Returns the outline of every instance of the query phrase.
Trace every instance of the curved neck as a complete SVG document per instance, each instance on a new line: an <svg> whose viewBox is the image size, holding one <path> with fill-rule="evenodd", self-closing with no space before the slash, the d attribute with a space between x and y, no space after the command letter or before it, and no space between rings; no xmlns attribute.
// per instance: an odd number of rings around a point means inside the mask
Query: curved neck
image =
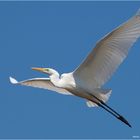
<svg viewBox="0 0 140 140"><path fill-rule="evenodd" d="M60 82L60 76L58 72L56 71L48 77L50 77L50 80L55 86L60 87L61 87Z"/></svg>

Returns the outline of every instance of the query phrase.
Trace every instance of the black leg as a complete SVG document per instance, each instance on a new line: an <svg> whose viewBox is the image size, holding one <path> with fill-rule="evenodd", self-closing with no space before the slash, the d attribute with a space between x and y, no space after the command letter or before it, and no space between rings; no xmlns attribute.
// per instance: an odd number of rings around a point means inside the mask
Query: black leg
<svg viewBox="0 0 140 140"><path fill-rule="evenodd" d="M96 99L98 99L96 100L100 102L97 102L90 100L95 103L100 107L104 109L118 119L130 127L132 127L129 123L123 116L118 113L113 109L106 104L101 100L95 96L91 94L90 95Z"/></svg>

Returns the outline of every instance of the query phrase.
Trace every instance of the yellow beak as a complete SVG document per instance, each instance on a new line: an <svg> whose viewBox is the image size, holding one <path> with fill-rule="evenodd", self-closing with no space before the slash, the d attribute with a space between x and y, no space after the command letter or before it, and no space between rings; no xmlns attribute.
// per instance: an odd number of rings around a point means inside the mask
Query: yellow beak
<svg viewBox="0 0 140 140"><path fill-rule="evenodd" d="M39 72L44 72L44 68L41 68L33 67L32 70L41 71Z"/></svg>

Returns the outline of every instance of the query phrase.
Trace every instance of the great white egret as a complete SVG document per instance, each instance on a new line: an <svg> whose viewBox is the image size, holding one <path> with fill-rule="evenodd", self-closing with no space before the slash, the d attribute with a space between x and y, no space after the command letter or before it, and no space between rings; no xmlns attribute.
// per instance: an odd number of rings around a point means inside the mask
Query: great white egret
<svg viewBox="0 0 140 140"><path fill-rule="evenodd" d="M23 85L41 88L47 89L58 92L59 93L67 95L75 95L83 98L87 100L87 106L90 107L98 106L101 107L123 122L130 127L132 127L131 126L125 118L110 107L105 103L109 98L111 94L112 90L110 89L103 89L102 87L111 77L114 72L127 56L128 52L133 45L140 36L140 13L139 11L136 15L131 18L126 22L108 34L98 42L97 42L96 46L78 68L72 72L63 74L60 76L58 72L56 70L49 68L33 68L31 69L36 70L44 73L49 75L49 78L36 78L30 79L23 81L18 82L18 81L11 77L10 78L11 83L14 84Z"/></svg>

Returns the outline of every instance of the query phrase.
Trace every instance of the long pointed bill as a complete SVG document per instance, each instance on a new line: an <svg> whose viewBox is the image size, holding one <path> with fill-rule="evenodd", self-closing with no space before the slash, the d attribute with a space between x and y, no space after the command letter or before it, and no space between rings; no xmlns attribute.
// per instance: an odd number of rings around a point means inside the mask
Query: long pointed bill
<svg viewBox="0 0 140 140"><path fill-rule="evenodd" d="M32 70L41 71L39 72L44 72L44 68L41 68L33 67Z"/></svg>

